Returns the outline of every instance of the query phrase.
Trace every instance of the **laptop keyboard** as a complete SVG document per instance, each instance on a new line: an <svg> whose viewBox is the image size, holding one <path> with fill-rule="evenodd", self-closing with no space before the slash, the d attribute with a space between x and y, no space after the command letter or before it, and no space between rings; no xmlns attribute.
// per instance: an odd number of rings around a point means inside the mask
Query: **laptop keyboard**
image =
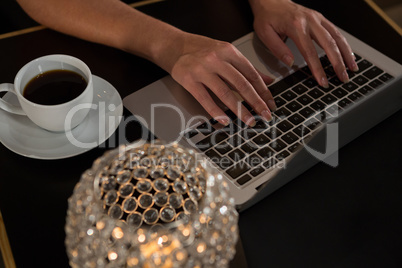
<svg viewBox="0 0 402 268"><path fill-rule="evenodd" d="M350 82L344 84L337 78L333 68L325 55L320 60L329 80L329 88L324 88L318 85L307 66L300 69L272 85L268 86L273 95L278 109L272 113L273 120L269 123L260 118L247 103L242 102L256 118L256 124L253 128L246 125L230 110L226 112L232 122L227 126L223 126L213 119L201 123L194 128L186 131L185 136L190 144L194 145L198 150L204 154L234 181L235 185L242 187L251 182L264 172L284 164L284 161L301 148L322 124L346 110L351 105L363 99L394 77L355 54L359 72L349 72Z"/></svg>

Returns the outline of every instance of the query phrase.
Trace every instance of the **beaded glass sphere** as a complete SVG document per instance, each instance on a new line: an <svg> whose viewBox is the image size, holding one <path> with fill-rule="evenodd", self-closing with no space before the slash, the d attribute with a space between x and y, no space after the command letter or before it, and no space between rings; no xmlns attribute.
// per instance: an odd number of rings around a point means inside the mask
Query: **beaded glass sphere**
<svg viewBox="0 0 402 268"><path fill-rule="evenodd" d="M227 267L234 256L236 243L238 238L238 214L236 210L227 185L220 174L213 172L206 160L194 151L175 144L166 147L159 141L148 143L142 141L131 145L123 146L107 152L95 161L92 167L83 174L72 195L69 199L65 230L67 253L72 267Z"/></svg>

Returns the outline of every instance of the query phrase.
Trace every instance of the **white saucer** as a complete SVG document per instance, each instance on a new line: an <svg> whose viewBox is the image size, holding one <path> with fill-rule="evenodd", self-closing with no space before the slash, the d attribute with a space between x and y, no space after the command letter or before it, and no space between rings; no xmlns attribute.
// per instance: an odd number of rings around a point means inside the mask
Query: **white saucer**
<svg viewBox="0 0 402 268"><path fill-rule="evenodd" d="M78 155L96 147L101 144L113 134L119 125L122 118L123 109L122 100L118 92L110 83L99 77L93 75L94 90L93 107L82 123L72 130L66 133L58 133L50 132L41 128L36 125L25 116L11 114L0 109L0 141L7 148L16 153L27 157L39 159L60 159ZM16 97L13 93L8 93L2 98L15 105L19 105Z"/></svg>

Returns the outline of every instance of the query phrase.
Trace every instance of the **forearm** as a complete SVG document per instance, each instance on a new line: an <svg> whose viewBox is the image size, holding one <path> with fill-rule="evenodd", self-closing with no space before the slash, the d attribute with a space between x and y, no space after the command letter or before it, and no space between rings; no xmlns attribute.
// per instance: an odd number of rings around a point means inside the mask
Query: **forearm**
<svg viewBox="0 0 402 268"><path fill-rule="evenodd" d="M25 0L18 0L23 9L34 19L41 24L58 31L90 41L103 44L117 48L143 57L154 62L166 70L170 72L175 58L181 53L180 40L184 37L185 33L174 27L144 14L118 0L43 0L39 1Z"/></svg>

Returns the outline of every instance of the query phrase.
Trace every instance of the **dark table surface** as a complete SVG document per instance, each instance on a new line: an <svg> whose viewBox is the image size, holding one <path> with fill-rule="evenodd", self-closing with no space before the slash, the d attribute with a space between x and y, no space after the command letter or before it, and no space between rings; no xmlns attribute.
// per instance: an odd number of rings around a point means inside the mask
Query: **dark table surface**
<svg viewBox="0 0 402 268"><path fill-rule="evenodd" d="M402 141L402 112L401 110L339 150L339 167L333 168L322 163L318 164L262 201L240 214L240 233L246 258L250 267L402 267L402 179ZM64 226L68 199L82 172L89 168L93 161L118 141L119 134L124 134L129 142L139 138L139 125L132 123L118 130L104 145L77 156L61 160L36 160L17 155L0 144L0 207L17 267L69 267L64 245ZM122 98L165 75L164 71L150 62L129 54L100 45L87 42L46 29L0 40L0 82L12 82L16 73L26 62L43 55L57 53L69 54L78 57L87 63L94 74L110 82L119 92ZM171 0L138 8L143 11L188 31L227 41L233 41L252 30L252 15L246 0L210 0L200 1ZM296 1L318 10L340 27L402 64L402 38L362 0L339 0L335 1ZM129 115L126 109L123 114Z"/></svg>

